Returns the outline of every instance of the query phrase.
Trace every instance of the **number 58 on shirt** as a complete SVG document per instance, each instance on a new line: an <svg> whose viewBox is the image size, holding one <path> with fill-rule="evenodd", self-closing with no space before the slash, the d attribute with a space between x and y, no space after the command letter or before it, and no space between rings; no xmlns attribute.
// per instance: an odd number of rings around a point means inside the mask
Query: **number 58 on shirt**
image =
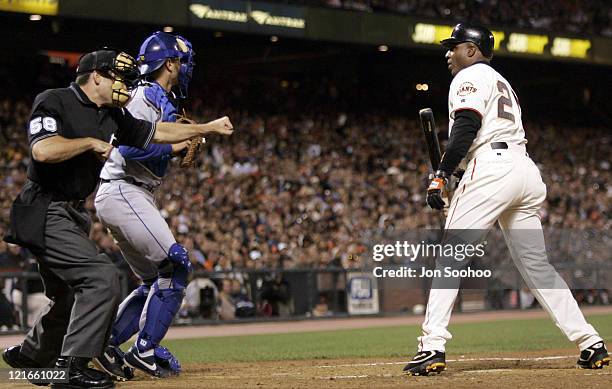
<svg viewBox="0 0 612 389"><path fill-rule="evenodd" d="M51 117L39 117L30 121L29 127L29 131L32 136L38 133L43 129L48 132L57 132L57 123L55 119Z"/></svg>

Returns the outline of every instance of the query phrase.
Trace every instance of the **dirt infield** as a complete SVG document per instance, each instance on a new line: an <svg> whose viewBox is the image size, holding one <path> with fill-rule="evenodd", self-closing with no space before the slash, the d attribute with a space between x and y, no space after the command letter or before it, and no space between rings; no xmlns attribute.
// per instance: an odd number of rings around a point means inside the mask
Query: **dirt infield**
<svg viewBox="0 0 612 389"><path fill-rule="evenodd" d="M393 388L493 388L497 389L542 388L570 389L575 388L610 388L612 380L612 366L602 370L580 370L575 368L577 353L575 348L568 349L493 354L447 355L448 369L441 374L428 377L407 377L402 374L402 369L412 355L406 355L404 359L390 358L319 359L282 361L206 363L208 364L186 364L180 377L162 380L149 378L141 374L128 383L118 383L117 388L178 388L182 389L203 388ZM381 318L362 318L222 325L199 327L173 327L168 337L174 339L313 331L409 325L420 324L422 317L416 316ZM464 323L516 319L542 318L548 316L543 310L491 312L453 315L453 323ZM612 307L589 307L582 310L588 315L612 312ZM0 337L0 344L9 345L21 341L23 336ZM9 387L15 389L33 386L12 383L0 382L0 388Z"/></svg>
<svg viewBox="0 0 612 389"><path fill-rule="evenodd" d="M576 352L572 349L541 352L467 357L448 355L448 370L439 375L424 377L408 377L401 374L405 361L394 359L380 359L305 360L285 362L229 363L185 366L185 371L180 377L161 380L138 375L133 381L117 384L118 388L142 389L169 388L191 389L200 388L361 388L477 388L514 389L527 388L534 389L609 388L612 381L612 367L601 370L582 370L574 368ZM4 386L0 383L0 387L20 388L33 387L28 385L16 384Z"/></svg>
<svg viewBox="0 0 612 389"><path fill-rule="evenodd" d="M329 388L459 388L493 388L497 389L540 388L609 388L612 381L612 367L601 370L580 370L575 368L576 351L572 349L542 352L468 357L448 355L448 370L439 375L424 377L408 377L401 374L405 361L394 359L362 359L285 361L273 362L209 364L205 366L186 366L186 373L180 377L166 380L153 380L139 375L135 381L118 385L119 388Z"/></svg>
<svg viewBox="0 0 612 389"><path fill-rule="evenodd" d="M166 382L151 380L139 375L138 380L118 386L128 388L293 388L451 388L493 388L497 389L540 388L611 388L612 368L595 371L575 369L577 354L575 347L562 350L556 350L476 356L448 355L448 370L438 376L422 377L407 377L402 374L402 368L412 355L407 355L405 360L377 358L370 359L315 360L236 363L217 363L205 365L187 365L183 376ZM423 320L417 315L387 318L360 318L282 323L258 323L202 328L194 327L174 328L171 336L176 339L196 336L214 336L296 332L418 324ZM539 310L527 311L504 311L453 315L453 323L460 323L548 317L545 311ZM591 307L583 309L586 315L612 312L612 307Z"/></svg>

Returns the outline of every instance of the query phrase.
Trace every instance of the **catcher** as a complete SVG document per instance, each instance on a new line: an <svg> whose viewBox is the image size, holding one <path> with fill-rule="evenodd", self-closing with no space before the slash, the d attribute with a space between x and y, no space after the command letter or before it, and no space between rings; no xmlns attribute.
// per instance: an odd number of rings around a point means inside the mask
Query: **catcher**
<svg viewBox="0 0 612 389"><path fill-rule="evenodd" d="M121 303L113 327L109 343L103 355L96 360L98 366L118 380L132 379L134 367L154 377L166 377L180 372L180 364L169 351L160 344L181 304L188 276L192 269L187 250L177 242L155 203L153 192L160 184L172 157L192 148L190 155L194 155L194 148L202 142L201 138L174 144L152 144L144 150L121 146L113 151L100 174L101 182L95 200L95 206L99 220L109 228L127 262L135 274L142 280L142 284ZM127 107L133 116L153 122L170 122L188 120L177 114L177 100L186 98L194 66L194 54L191 43L181 36L156 31L142 43L137 60L140 71L146 81L138 87ZM137 342L124 354L119 346L138 332Z"/></svg>

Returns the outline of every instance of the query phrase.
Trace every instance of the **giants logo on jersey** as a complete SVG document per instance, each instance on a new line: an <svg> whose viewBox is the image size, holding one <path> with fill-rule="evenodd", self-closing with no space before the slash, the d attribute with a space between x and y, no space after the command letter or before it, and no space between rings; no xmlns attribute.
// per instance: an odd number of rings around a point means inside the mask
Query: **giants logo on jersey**
<svg viewBox="0 0 612 389"><path fill-rule="evenodd" d="M477 89L472 83L468 82L463 82L459 87L457 91L457 95L461 96L465 96L468 95L477 91Z"/></svg>

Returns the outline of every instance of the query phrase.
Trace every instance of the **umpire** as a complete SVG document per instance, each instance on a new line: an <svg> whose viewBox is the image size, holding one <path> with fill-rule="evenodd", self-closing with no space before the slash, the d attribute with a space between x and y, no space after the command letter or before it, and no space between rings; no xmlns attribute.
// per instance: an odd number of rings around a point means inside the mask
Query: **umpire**
<svg viewBox="0 0 612 389"><path fill-rule="evenodd" d="M108 48L85 54L80 60L76 80L69 87L44 91L36 97L29 120L28 137L32 157L28 169L28 180L11 208L11 226L4 240L29 248L36 256L47 296L52 300L39 317L21 345L8 348L3 353L4 360L14 368L49 367L68 368L69 385L51 384L57 388L65 387L112 388L114 384L106 373L87 367L91 358L101 355L109 336L119 299L118 271L107 254L99 254L95 244L88 236L92 221L84 207L85 198L95 190L101 169L113 146L126 145L144 149L153 140L158 143L174 143L211 132L231 134L232 126L227 117L205 124L152 123L136 119L123 109L130 97L130 90L136 85L139 75L133 57Z"/></svg>

